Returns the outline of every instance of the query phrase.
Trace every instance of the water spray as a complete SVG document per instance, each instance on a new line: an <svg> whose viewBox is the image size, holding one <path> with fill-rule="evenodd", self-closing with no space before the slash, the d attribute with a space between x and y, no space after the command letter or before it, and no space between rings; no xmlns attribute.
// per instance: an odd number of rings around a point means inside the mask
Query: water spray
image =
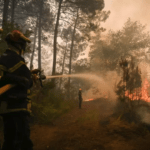
<svg viewBox="0 0 150 150"><path fill-rule="evenodd" d="M67 75L58 75L50 76L46 76L46 79L59 78L69 78L67 77L76 78L80 78L88 80L93 82L94 80L96 84L99 84L96 86L103 85L101 86L108 88L106 89L110 88L102 78L102 77L96 75L90 74L71 74ZM10 89L16 85L14 85L8 84L10 85L6 85L1 88L0 89L0 95L4 93ZM103 87L102 91L104 89Z"/></svg>
<svg viewBox="0 0 150 150"><path fill-rule="evenodd" d="M69 78L67 77L76 78L81 78L93 80L99 81L104 83L104 82L101 77L97 76L98 75L88 74L71 74L67 75L62 75L50 76L46 76L46 79L59 78Z"/></svg>

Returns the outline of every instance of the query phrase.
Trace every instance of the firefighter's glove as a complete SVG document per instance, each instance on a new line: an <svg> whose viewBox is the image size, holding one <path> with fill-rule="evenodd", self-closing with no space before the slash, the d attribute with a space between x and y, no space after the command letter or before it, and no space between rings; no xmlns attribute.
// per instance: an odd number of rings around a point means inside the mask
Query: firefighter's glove
<svg viewBox="0 0 150 150"><path fill-rule="evenodd" d="M11 74L7 74L1 78L1 81L5 82L7 84L16 84L20 86L28 89L30 86L29 80L27 78L18 76L16 75Z"/></svg>

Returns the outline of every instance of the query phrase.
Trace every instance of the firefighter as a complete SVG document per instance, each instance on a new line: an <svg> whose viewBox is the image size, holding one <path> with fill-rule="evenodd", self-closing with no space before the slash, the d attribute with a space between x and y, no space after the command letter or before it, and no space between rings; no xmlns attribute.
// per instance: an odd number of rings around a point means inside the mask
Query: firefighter
<svg viewBox="0 0 150 150"><path fill-rule="evenodd" d="M2 148L2 150L33 150L33 144L30 138L30 129L29 125L28 118L29 117L31 112L30 107L31 102L29 98L28 97L28 90L32 87L33 83L30 70L26 66L24 58L22 56L26 48L26 44L32 42L28 38L23 35L20 31L16 30L13 31L9 33L8 33L5 39L6 43L7 41L8 49L1 55L0 60L0 69L2 72L2 76L0 80L0 87L2 87L7 84L14 84L15 86L0 96L0 115L1 115L3 119L4 129L4 142Z"/></svg>
<svg viewBox="0 0 150 150"><path fill-rule="evenodd" d="M0 33L4 32L3 31L3 29L0 29Z"/></svg>
<svg viewBox="0 0 150 150"><path fill-rule="evenodd" d="M79 109L81 109L82 101L82 89L80 87L79 91L78 96L79 94Z"/></svg>

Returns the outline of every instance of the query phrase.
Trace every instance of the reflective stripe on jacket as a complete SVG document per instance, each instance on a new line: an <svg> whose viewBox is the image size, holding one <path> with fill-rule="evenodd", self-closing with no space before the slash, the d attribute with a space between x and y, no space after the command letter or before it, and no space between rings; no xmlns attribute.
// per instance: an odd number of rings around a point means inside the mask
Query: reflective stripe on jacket
<svg viewBox="0 0 150 150"><path fill-rule="evenodd" d="M18 111L26 111L31 112L31 110L29 110L29 105L31 105L31 103L28 99L28 95L29 89L27 89L21 86L17 85L16 86L4 93L5 94L0 95L0 114L13 112ZM30 83L30 88L32 87L33 83L30 70L26 66L24 58L23 58L15 52L11 50L7 49L0 58L0 69L2 73L2 76L4 76L8 73L19 76L24 77L28 79ZM0 87L2 87L7 84L12 84L5 81L5 83L0 80Z"/></svg>
<svg viewBox="0 0 150 150"><path fill-rule="evenodd" d="M1 101L0 106L0 112L1 116L3 114L14 112L23 111L30 113L32 112L31 109L31 100L27 101L27 103L26 108L11 108L13 109L9 108L8 109L8 105L7 101Z"/></svg>

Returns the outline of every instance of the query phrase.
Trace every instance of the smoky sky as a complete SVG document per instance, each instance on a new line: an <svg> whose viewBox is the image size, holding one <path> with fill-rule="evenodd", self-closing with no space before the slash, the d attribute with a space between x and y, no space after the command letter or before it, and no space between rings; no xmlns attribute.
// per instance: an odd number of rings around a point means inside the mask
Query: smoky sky
<svg viewBox="0 0 150 150"><path fill-rule="evenodd" d="M150 0L105 0L105 6L104 10L110 10L111 12L110 16L109 17L104 24L103 22L102 25L102 26L106 28L107 30L111 29L114 30L118 30L122 28L124 24L127 20L130 17L132 21L138 21L144 25L147 25L147 30L149 30L150 32Z"/></svg>

